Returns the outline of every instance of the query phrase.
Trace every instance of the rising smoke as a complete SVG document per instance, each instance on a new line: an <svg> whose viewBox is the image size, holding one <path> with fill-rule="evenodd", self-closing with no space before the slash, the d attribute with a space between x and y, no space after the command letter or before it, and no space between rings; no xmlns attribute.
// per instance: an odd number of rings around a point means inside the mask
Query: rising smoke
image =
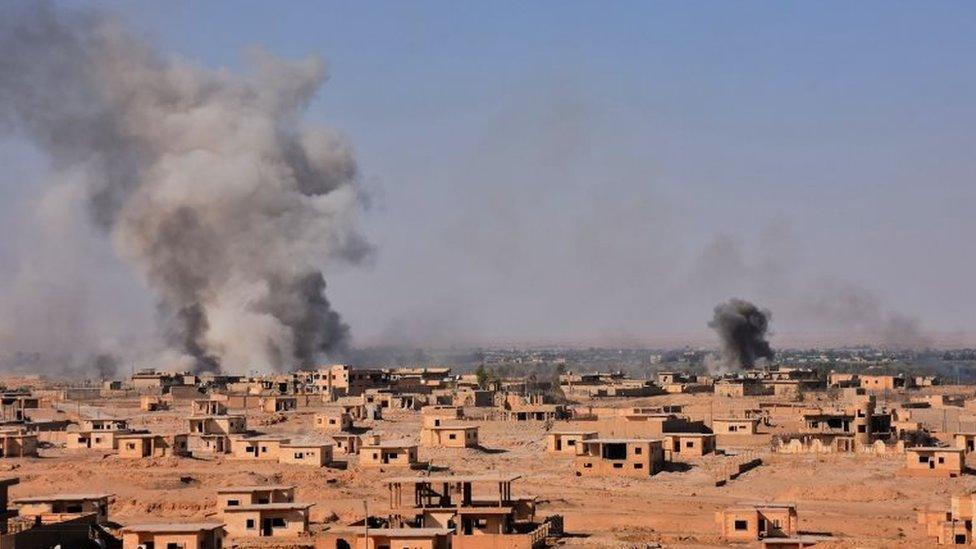
<svg viewBox="0 0 976 549"><path fill-rule="evenodd" d="M334 260L360 261L371 249L354 225L361 198L357 185L357 166L347 142L329 130L301 126L299 117L325 79L322 61L312 58L286 62L259 51L252 53L249 73L241 74L203 68L183 60L165 59L116 20L99 11L64 7L43 2L12 2L0 9L0 132L26 136L49 156L58 173L72 173L94 224L110 237L118 253L142 275L157 301L160 326L170 345L179 350L196 370L284 370L313 363L345 347L349 331L326 297L323 269ZM108 372L116 366L98 359L92 367Z"/></svg>
<svg viewBox="0 0 976 549"><path fill-rule="evenodd" d="M768 310L764 310L745 300L734 298L715 307L713 318L708 324L719 336L721 344L719 369L726 370L753 368L759 359L772 360L774 353L766 337L771 314Z"/></svg>

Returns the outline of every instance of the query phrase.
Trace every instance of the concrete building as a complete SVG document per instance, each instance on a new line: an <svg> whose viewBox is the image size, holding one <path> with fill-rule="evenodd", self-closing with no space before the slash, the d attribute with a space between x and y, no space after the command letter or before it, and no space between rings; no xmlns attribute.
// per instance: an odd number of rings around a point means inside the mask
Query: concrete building
<svg viewBox="0 0 976 549"><path fill-rule="evenodd" d="M39 522L62 522L82 515L93 514L98 524L104 524L108 522L108 512L109 500L112 494L106 493L95 493L75 494L65 493L42 496L33 496L14 499L12 503L18 507L18 515Z"/></svg>
<svg viewBox="0 0 976 549"><path fill-rule="evenodd" d="M411 442L405 441L381 441L377 435L362 441L360 448L359 459L360 466L369 468L380 467L410 467L418 462L418 445Z"/></svg>
<svg viewBox="0 0 976 549"><path fill-rule="evenodd" d="M716 445L716 435L708 433L664 433L664 452L666 461L672 461L681 458L685 459L701 457L714 452Z"/></svg>
<svg viewBox="0 0 976 549"><path fill-rule="evenodd" d="M752 435L757 434L758 426L760 420L757 418L734 418L721 417L712 419L712 430L715 435L725 435L729 434L738 435Z"/></svg>
<svg viewBox="0 0 976 549"><path fill-rule="evenodd" d="M264 412L271 413L279 413L297 410L297 398L293 396L279 395L269 395L260 397L259 406Z"/></svg>
<svg viewBox="0 0 976 549"><path fill-rule="evenodd" d="M223 523L215 522L202 522L198 523L181 522L177 523L133 524L121 528L124 549L221 549L226 533Z"/></svg>
<svg viewBox="0 0 976 549"><path fill-rule="evenodd" d="M589 439L580 442L574 464L576 476L609 476L646 477L661 471L665 463L662 439Z"/></svg>
<svg viewBox="0 0 976 549"><path fill-rule="evenodd" d="M905 474L916 476L933 476L956 477L963 473L965 466L965 449L952 447L913 447L905 449L906 459Z"/></svg>
<svg viewBox="0 0 976 549"><path fill-rule="evenodd" d="M361 528L332 529L316 537L315 549L334 549L338 548L359 549L375 549L381 547L419 549L451 549L451 541L454 530L447 528L375 528L365 529Z"/></svg>
<svg viewBox="0 0 976 549"><path fill-rule="evenodd" d="M485 549L495 547L527 549L538 546L549 532L548 524L535 522L535 497L514 497L511 484L520 477L516 475L491 474L466 476L445 475L393 478L386 481L390 495L390 510L389 525L394 528L435 529L452 532L449 547L475 549ZM427 547L439 547L431 544L434 538L428 537Z"/></svg>
<svg viewBox="0 0 976 549"><path fill-rule="evenodd" d="M553 431L546 434L546 452L551 453L562 454L575 456L577 452L577 448L582 441L596 439L599 434L595 431Z"/></svg>
<svg viewBox="0 0 976 549"><path fill-rule="evenodd" d="M331 437L335 443L334 454L351 455L355 455L359 454L361 441L359 435L344 433L331 434Z"/></svg>
<svg viewBox="0 0 976 549"><path fill-rule="evenodd" d="M728 508L716 514L716 520L720 528L720 534L729 542L752 542L767 538L786 538L795 537L798 532L798 520L795 504L764 504L742 504Z"/></svg>
<svg viewBox="0 0 976 549"><path fill-rule="evenodd" d="M173 456L182 457L190 455L188 442L189 434L177 434L167 435L147 433L132 433L134 434L117 435L116 440L118 448L118 456L122 458L137 459L141 458Z"/></svg>
<svg viewBox="0 0 976 549"><path fill-rule="evenodd" d="M38 438L37 434L24 432L23 430L12 430L8 431L0 431L0 458L21 457L38 457Z"/></svg>
<svg viewBox="0 0 976 549"><path fill-rule="evenodd" d="M282 446L290 442L290 438L279 435L264 435L242 436L239 435L230 437L230 450L231 456L235 459L244 459L257 460L278 461L281 454Z"/></svg>
<svg viewBox="0 0 976 549"><path fill-rule="evenodd" d="M304 465L319 467L324 467L330 465L333 459L333 443L329 442L322 442L300 441L293 440L281 445L279 453L279 463L285 464Z"/></svg>
<svg viewBox="0 0 976 549"><path fill-rule="evenodd" d="M426 426L421 429L420 436L420 445L428 447L455 448L465 448L476 447L479 445L478 436L479 427L472 425L439 425L437 426Z"/></svg>
<svg viewBox="0 0 976 549"><path fill-rule="evenodd" d="M317 428L329 433L346 432L351 430L353 426L353 420L351 415L342 407L329 407L320 412L317 412L314 417L314 423Z"/></svg>

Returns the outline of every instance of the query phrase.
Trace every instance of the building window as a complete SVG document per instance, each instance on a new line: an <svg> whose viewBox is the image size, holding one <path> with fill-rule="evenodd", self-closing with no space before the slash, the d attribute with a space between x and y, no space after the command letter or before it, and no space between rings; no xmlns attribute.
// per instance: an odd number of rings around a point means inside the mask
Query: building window
<svg viewBox="0 0 976 549"><path fill-rule="evenodd" d="M924 455L920 455L918 458L918 462L921 463L928 463L929 459L929 457Z"/></svg>
<svg viewBox="0 0 976 549"><path fill-rule="evenodd" d="M255 527L255 523L254 519L247 519L246 522L246 528L249 529L254 529Z"/></svg>
<svg viewBox="0 0 976 549"><path fill-rule="evenodd" d="M634 450L634 454L637 455L641 455L642 453L642 448L640 447L635 447Z"/></svg>
<svg viewBox="0 0 976 549"><path fill-rule="evenodd" d="M692 441L687 441L685 445L687 449L688 448L693 448L694 446L694 442Z"/></svg>
<svg viewBox="0 0 976 549"><path fill-rule="evenodd" d="M272 527L285 527L286 525L285 519L280 517L276 517L271 520Z"/></svg>
<svg viewBox="0 0 976 549"><path fill-rule="evenodd" d="M227 506L235 506L239 505L239 500L228 500L227 502Z"/></svg>
<svg viewBox="0 0 976 549"><path fill-rule="evenodd" d="M938 463L940 464L944 464L945 462L945 461L943 457L939 457L938 459Z"/></svg>
<svg viewBox="0 0 976 549"><path fill-rule="evenodd" d="M456 434L452 434L454 433L448 435L450 440L455 440L456 438Z"/></svg>
<svg viewBox="0 0 976 549"><path fill-rule="evenodd" d="M643 464L641 463L635 463L634 465L634 469L643 469Z"/></svg>
<svg viewBox="0 0 976 549"><path fill-rule="evenodd" d="M734 523L734 530L739 531L743 531L748 529L747 521L743 520L735 520Z"/></svg>

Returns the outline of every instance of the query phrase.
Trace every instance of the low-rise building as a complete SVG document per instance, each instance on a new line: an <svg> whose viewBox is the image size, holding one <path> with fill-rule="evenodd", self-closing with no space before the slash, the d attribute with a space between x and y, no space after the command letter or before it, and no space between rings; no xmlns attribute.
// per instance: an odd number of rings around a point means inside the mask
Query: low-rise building
<svg viewBox="0 0 976 549"><path fill-rule="evenodd" d="M712 430L714 434L719 435L733 434L738 435L746 434L751 435L757 434L758 425L760 420L757 418L723 418L714 418L712 421Z"/></svg>
<svg viewBox="0 0 976 549"><path fill-rule="evenodd" d="M742 504L728 508L716 514L716 520L720 527L720 533L728 542L751 542L767 538L786 538L795 537L798 532L798 522L796 506L792 504L764 504Z"/></svg>
<svg viewBox="0 0 976 549"><path fill-rule="evenodd" d="M269 413L275 413L293 411L297 409L297 398L293 396L277 395L269 395L260 397L259 405L262 410Z"/></svg>
<svg viewBox="0 0 976 549"><path fill-rule="evenodd" d="M550 453L564 454L575 456L577 452L578 445L583 441L597 438L598 434L596 431L553 431L546 434L546 451Z"/></svg>
<svg viewBox="0 0 976 549"><path fill-rule="evenodd" d="M920 476L935 476L956 477L962 475L965 465L965 449L952 447L911 447L905 449L906 457L906 465L904 471L907 475Z"/></svg>
<svg viewBox="0 0 976 549"><path fill-rule="evenodd" d="M33 519L37 522L45 523L50 522L60 522L83 515L94 514L98 524L105 524L108 520L108 512L109 500L112 494L106 493L86 493L78 494L65 493L49 495L24 497L15 499L11 502L18 507L18 516Z"/></svg>
<svg viewBox="0 0 976 549"><path fill-rule="evenodd" d="M150 548L165 549L177 548L182 549L221 549L226 533L223 523L215 522L202 522L198 523L184 522L175 522L171 523L139 524L127 525L121 529L123 541L123 549L146 549Z"/></svg>
<svg viewBox="0 0 976 549"><path fill-rule="evenodd" d="M580 441L574 465L577 476L613 476L644 477L653 475L663 469L665 460L662 439L590 439Z"/></svg>
<svg viewBox="0 0 976 549"><path fill-rule="evenodd" d="M332 462L333 450L333 443L329 442L297 441L293 440L287 443L283 443L280 447L279 456L279 463L285 464L304 465L319 467L329 466Z"/></svg>
<svg viewBox="0 0 976 549"><path fill-rule="evenodd" d="M714 452L716 445L716 435L708 433L664 433L664 444L665 460L670 461L682 458L697 458Z"/></svg>
<svg viewBox="0 0 976 549"><path fill-rule="evenodd" d="M334 453L346 455L355 455L359 453L361 441L358 435L346 433L337 433L330 435L335 444Z"/></svg>
<svg viewBox="0 0 976 549"><path fill-rule="evenodd" d="M146 433L133 433L131 434L117 435L116 440L118 448L118 456L122 458L139 459L137 458L175 456L181 457L189 455L188 434L175 434L169 435Z"/></svg>
<svg viewBox="0 0 976 549"><path fill-rule="evenodd" d="M418 462L418 445L408 441L381 441L377 435L361 442L359 457L359 464L363 467L410 467Z"/></svg>
<svg viewBox="0 0 976 549"><path fill-rule="evenodd" d="M38 457L38 438L37 434L24 432L23 430L0 431L0 458L9 457Z"/></svg>
<svg viewBox="0 0 976 549"><path fill-rule="evenodd" d="M242 459L278 461L281 451L282 445L289 443L290 438L278 435L254 435L252 436L234 436L230 438L230 450L231 456L235 459Z"/></svg>
<svg viewBox="0 0 976 549"><path fill-rule="evenodd" d="M353 420L351 415L342 407L329 407L315 414L314 419L315 426L323 431L332 433L339 432L346 432L351 430L353 426Z"/></svg>

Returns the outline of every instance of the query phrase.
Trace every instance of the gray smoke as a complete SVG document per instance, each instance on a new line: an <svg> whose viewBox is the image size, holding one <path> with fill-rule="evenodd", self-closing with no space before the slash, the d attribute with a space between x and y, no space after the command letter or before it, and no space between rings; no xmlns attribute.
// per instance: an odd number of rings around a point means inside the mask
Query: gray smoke
<svg viewBox="0 0 976 549"><path fill-rule="evenodd" d="M771 360L775 354L766 338L771 313L745 300L734 298L715 307L713 318L708 324L719 336L721 344L720 354L721 364L727 369L753 368L759 359Z"/></svg>
<svg viewBox="0 0 976 549"><path fill-rule="evenodd" d="M344 347L349 330L325 297L324 268L336 259L357 262L371 251L354 222L360 205L356 164L348 144L331 130L301 126L300 115L324 81L323 63L314 57L289 62L255 51L246 75L204 68L183 60L166 60L112 17L98 11L39 2L5 3L0 12L0 131L25 136L48 154L55 168L77 180L94 224L111 237L118 253L141 273L157 300L160 325L169 343L190 359L195 370L280 370L309 365Z"/></svg>

